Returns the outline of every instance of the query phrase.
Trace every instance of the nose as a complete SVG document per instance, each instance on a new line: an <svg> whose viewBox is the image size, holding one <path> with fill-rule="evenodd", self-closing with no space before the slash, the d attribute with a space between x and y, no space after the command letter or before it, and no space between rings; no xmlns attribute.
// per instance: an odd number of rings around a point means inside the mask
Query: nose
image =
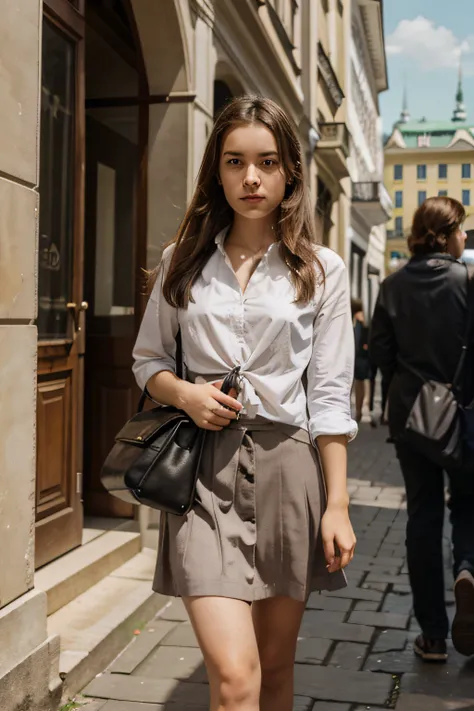
<svg viewBox="0 0 474 711"><path fill-rule="evenodd" d="M250 165L248 169L244 178L244 186L254 186L260 184L260 179L257 171L254 165Z"/></svg>

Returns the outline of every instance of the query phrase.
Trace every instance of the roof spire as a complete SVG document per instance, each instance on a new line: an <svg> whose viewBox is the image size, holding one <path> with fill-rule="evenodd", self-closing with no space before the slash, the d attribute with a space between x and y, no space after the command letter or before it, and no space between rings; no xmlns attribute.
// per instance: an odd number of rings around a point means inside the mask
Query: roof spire
<svg viewBox="0 0 474 711"><path fill-rule="evenodd" d="M463 85L462 64L462 60L460 55L459 71L458 80L458 86L456 94L456 104L452 119L453 122L465 122L467 119L467 113L466 108L464 102Z"/></svg>
<svg viewBox="0 0 474 711"><path fill-rule="evenodd" d="M399 123L405 124L409 122L411 117L408 107L408 102L407 85L406 74L404 77L403 101L402 107L402 111L400 115Z"/></svg>

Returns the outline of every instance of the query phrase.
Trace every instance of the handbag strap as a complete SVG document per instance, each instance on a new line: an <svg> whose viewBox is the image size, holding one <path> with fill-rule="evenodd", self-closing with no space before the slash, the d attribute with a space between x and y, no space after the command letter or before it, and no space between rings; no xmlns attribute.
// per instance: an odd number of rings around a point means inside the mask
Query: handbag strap
<svg viewBox="0 0 474 711"><path fill-rule="evenodd" d="M182 337L180 328L179 328L175 339L176 341L176 353L175 357L176 367L176 376L183 380L183 373L184 369L183 358ZM146 401L149 399L156 403L154 404L159 404L151 397L146 388L145 388L141 394L137 410L138 413L142 412Z"/></svg>

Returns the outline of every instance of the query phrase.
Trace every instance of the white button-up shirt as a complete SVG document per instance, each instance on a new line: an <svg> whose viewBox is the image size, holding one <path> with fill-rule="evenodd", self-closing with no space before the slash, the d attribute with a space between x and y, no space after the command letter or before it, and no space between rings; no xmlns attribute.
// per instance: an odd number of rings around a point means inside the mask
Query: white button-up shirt
<svg viewBox="0 0 474 711"><path fill-rule="evenodd" d="M351 419L350 396L354 371L354 342L347 272L343 261L334 251L320 246L317 253L325 272L325 281L319 279L314 298L306 304L295 304L295 290L290 278L290 271L280 256L277 243L272 244L252 275L243 293L224 247L225 229L216 238L217 248L208 261L192 289L193 300L186 309L177 309L169 305L163 296L162 283L170 262L173 246L164 251L161 270L149 300L134 349L134 372L139 388L144 389L150 377L164 370L176 372L176 335L180 328L185 365L197 382L211 382L221 379L236 365L240 366L242 391L239 396L246 417L261 416L269 420L307 429L314 440L318 435L347 435L350 440L357 434L357 424Z"/></svg>

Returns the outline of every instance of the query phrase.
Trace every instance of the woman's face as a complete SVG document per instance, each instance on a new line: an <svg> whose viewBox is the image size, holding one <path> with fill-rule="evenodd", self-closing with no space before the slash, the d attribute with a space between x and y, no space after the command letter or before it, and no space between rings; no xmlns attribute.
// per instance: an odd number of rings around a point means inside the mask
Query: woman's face
<svg viewBox="0 0 474 711"><path fill-rule="evenodd" d="M286 185L285 174L274 135L267 127L260 123L239 126L229 131L223 142L219 167L219 175L226 198L232 209L241 216L251 219L262 219L273 213L280 205L284 198Z"/></svg>
<svg viewBox="0 0 474 711"><path fill-rule="evenodd" d="M462 255L465 249L465 245L467 237L467 235L462 226L447 240L447 249L450 254L457 259L461 258Z"/></svg>

